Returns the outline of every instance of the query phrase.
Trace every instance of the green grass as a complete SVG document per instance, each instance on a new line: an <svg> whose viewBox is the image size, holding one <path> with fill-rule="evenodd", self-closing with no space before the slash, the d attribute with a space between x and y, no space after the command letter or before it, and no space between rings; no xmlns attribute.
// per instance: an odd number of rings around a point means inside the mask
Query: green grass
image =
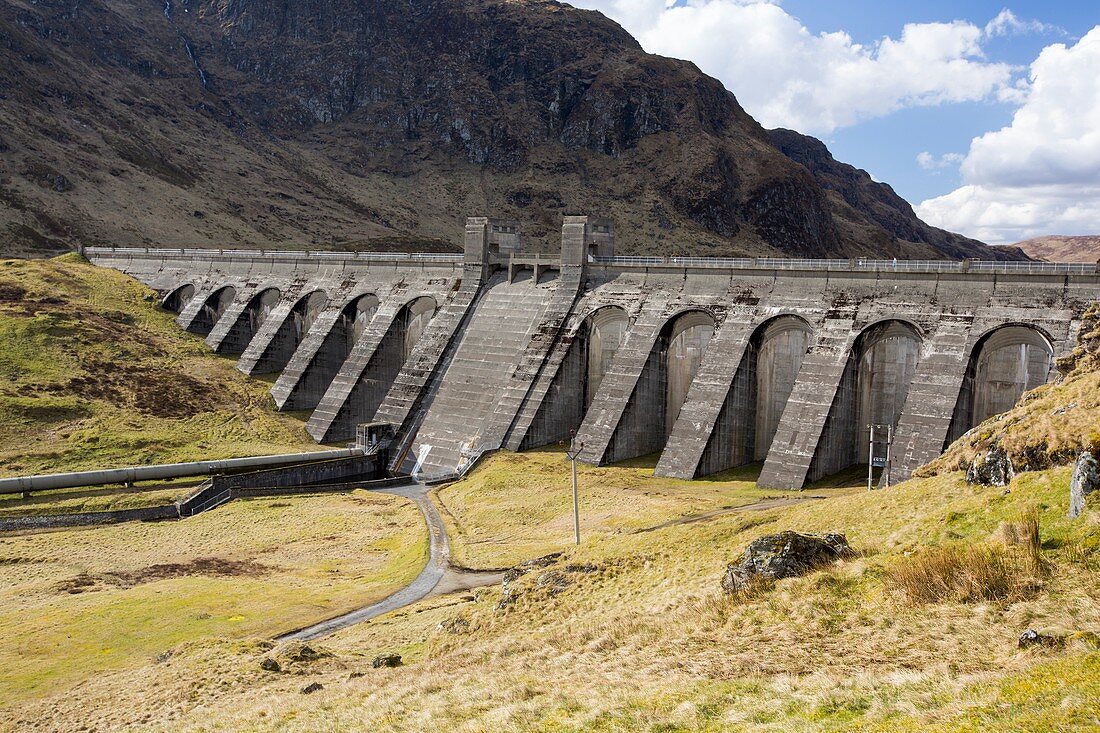
<svg viewBox="0 0 1100 733"><path fill-rule="evenodd" d="M241 501L182 522L145 524L133 523L95 529L6 537L0 545L0 708L29 699L58 694L103 672L141 666L183 642L210 637L226 639L266 636L300 627L380 599L410 581L426 562L427 544L422 517L413 503L386 495L357 492L351 495ZM208 569L203 563L211 558L237 564L226 570Z"/></svg>
<svg viewBox="0 0 1100 733"><path fill-rule="evenodd" d="M0 476L300 451L314 446L300 419L276 413L265 382L244 377L233 368L233 360L212 355L200 337L181 331L171 314L158 307L154 292L119 272L94 267L73 254L47 261L0 260L0 339L6 345L0 353Z"/></svg>
<svg viewBox="0 0 1100 733"><path fill-rule="evenodd" d="M452 555L456 563L473 568L508 567L526 559L569 548L573 542L572 496L570 466L562 450L544 449L518 454L504 452L490 457L471 475L436 492L452 541ZM805 498L807 494L757 489L755 481L759 465L733 469L697 482L653 477L654 455L606 468L577 464L582 537L631 532L709 512L727 510L764 500L788 497Z"/></svg>

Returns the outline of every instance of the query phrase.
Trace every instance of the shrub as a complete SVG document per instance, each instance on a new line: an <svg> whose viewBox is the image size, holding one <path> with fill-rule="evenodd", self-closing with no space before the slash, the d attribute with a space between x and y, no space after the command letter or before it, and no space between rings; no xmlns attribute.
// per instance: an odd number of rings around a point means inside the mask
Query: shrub
<svg viewBox="0 0 1100 733"><path fill-rule="evenodd" d="M994 545L979 545L966 547L953 545L923 551L896 562L886 573L886 582L912 603L959 602L963 603L987 600L999 600L1019 597L1035 587L1030 578L1019 572L1018 563L1010 552L1003 547Z"/></svg>

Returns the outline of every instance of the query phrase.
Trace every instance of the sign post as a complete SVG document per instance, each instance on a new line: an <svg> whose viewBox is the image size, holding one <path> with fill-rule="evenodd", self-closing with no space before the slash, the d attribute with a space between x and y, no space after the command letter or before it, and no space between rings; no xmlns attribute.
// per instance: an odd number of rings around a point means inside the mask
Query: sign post
<svg viewBox="0 0 1100 733"><path fill-rule="evenodd" d="M882 476L885 488L889 489L892 457L893 425L882 425L870 424L869 429L868 478L868 491L873 490L873 471L876 466L883 469ZM875 456L876 440L876 430L880 436L884 429L886 433L885 445L886 449L885 456L880 458Z"/></svg>

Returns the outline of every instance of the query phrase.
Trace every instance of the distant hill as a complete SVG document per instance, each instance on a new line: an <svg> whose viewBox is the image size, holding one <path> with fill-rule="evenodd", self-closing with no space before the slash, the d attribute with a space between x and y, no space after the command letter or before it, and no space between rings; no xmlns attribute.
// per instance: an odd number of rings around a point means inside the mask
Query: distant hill
<svg viewBox="0 0 1100 733"><path fill-rule="evenodd" d="M459 243L465 215L487 214L519 219L533 248L556 248L563 213L612 215L619 223L618 250L624 254L781 255L817 257L1016 258L1020 255L924 225L889 187L834 159L820 142L788 131L766 131L741 108L733 94L689 62L648 55L624 29L602 15L549 0L232 0L38 2L11 0L0 5L0 253L45 254L81 244L313 248L450 248Z"/></svg>
<svg viewBox="0 0 1100 733"><path fill-rule="evenodd" d="M1051 235L1022 241L1013 246L1018 247L1030 257L1050 262L1095 262L1100 260L1100 235L1072 236Z"/></svg>

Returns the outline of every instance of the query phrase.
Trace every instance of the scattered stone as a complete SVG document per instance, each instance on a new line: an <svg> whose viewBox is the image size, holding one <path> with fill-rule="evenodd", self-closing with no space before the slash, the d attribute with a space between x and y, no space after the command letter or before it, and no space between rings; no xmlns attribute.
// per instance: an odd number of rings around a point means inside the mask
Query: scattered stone
<svg viewBox="0 0 1100 733"><path fill-rule="evenodd" d="M1078 517L1084 510L1086 506L1086 498L1089 494L1100 490L1100 464L1090 451L1085 451L1078 458L1075 464L1070 484L1070 499L1069 518L1073 519Z"/></svg>
<svg viewBox="0 0 1100 733"><path fill-rule="evenodd" d="M329 655L327 652L319 651L302 642L292 641L283 645L276 650L273 656L279 662L281 667L285 667L291 664L299 664L308 663Z"/></svg>
<svg viewBox="0 0 1100 733"><path fill-rule="evenodd" d="M366 675L365 673L360 671L354 671L349 674L348 678L350 682L350 680L360 678Z"/></svg>
<svg viewBox="0 0 1100 733"><path fill-rule="evenodd" d="M306 695L311 694L315 692L323 689L323 685L318 682L314 682L307 685L300 690L301 694Z"/></svg>
<svg viewBox="0 0 1100 733"><path fill-rule="evenodd" d="M275 672L281 672L281 665L274 659L270 657L264 657L260 663L260 668L266 671Z"/></svg>
<svg viewBox="0 0 1100 733"><path fill-rule="evenodd" d="M381 668L390 668L397 667L402 665L402 659L401 655L393 653L377 655L372 662L372 667L376 669Z"/></svg>
<svg viewBox="0 0 1100 733"><path fill-rule="evenodd" d="M776 534L764 536L750 543L740 564L729 564L722 582L722 589L729 594L737 593L755 578L778 579L802 575L823 564L851 555L852 550L843 534L812 535L789 531Z"/></svg>
<svg viewBox="0 0 1100 733"><path fill-rule="evenodd" d="M1031 648L1035 647L1050 648L1059 648L1065 645L1064 637L1047 634L1043 634L1033 629L1028 629L1018 638L1018 648Z"/></svg>
<svg viewBox="0 0 1100 733"><path fill-rule="evenodd" d="M438 626L438 630L452 634L459 634L467 632L470 628L470 621L463 616L454 616L440 622Z"/></svg>
<svg viewBox="0 0 1100 733"><path fill-rule="evenodd" d="M525 575L535 569L547 567L553 564L563 555L559 552L526 561L506 572L502 579L502 593L501 598L496 605L496 610L503 610L515 602L519 595L518 580Z"/></svg>
<svg viewBox="0 0 1100 733"><path fill-rule="evenodd" d="M565 572L558 570L549 570L539 575L535 583L536 589L545 590L552 596L562 592L573 584Z"/></svg>
<svg viewBox="0 0 1100 733"><path fill-rule="evenodd" d="M973 484L1003 487L1008 485L1014 476L1013 464L1004 449L996 445L983 454L980 454L974 458L966 473L966 483Z"/></svg>

